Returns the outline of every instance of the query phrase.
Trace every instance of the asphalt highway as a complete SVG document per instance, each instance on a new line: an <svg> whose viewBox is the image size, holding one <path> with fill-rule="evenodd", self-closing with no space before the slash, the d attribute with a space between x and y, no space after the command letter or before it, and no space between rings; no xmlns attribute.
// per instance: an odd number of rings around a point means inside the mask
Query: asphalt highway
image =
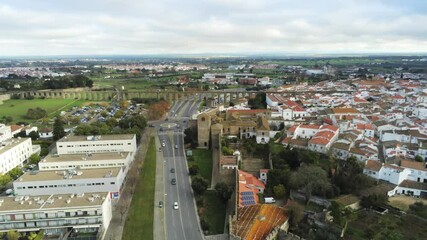
<svg viewBox="0 0 427 240"><path fill-rule="evenodd" d="M166 145L161 149L164 157L164 178L165 200L164 204L165 212L165 219L166 239L171 240L198 240L203 239L199 226L199 222L196 210L195 202L191 187L188 169L184 149L183 132L188 122L182 119L188 119L197 111L200 101L198 100L195 101L191 100L178 101L173 104L169 116L168 122L179 124L181 128L164 129L158 132L160 142ZM173 209L174 202L178 202L178 209ZM172 179L176 179L176 183L172 185Z"/></svg>

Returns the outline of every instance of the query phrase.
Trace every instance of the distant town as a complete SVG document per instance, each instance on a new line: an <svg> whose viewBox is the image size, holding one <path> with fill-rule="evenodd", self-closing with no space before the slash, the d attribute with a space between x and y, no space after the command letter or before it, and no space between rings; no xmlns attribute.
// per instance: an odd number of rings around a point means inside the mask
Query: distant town
<svg viewBox="0 0 427 240"><path fill-rule="evenodd" d="M218 57L187 56L183 57L65 57L0 59L0 239L142 239L205 240L342 239L425 239L427 219L427 56L374 56L301 57Z"/></svg>

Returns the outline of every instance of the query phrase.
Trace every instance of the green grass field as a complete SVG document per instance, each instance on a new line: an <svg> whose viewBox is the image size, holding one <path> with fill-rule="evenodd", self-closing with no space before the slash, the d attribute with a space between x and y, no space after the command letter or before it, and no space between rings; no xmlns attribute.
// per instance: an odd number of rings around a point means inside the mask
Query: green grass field
<svg viewBox="0 0 427 240"><path fill-rule="evenodd" d="M219 199L214 190L209 190L211 191L206 191L203 195L205 206L203 217L208 223L209 225L209 235L220 234L222 234L224 230L225 216L225 212L226 208L225 203L219 200Z"/></svg>
<svg viewBox="0 0 427 240"><path fill-rule="evenodd" d="M134 195L133 195L131 204L124 227L122 239L126 240L139 239L153 240L153 228L154 206L155 177L156 159L156 152L154 138L152 137L150 141L146 157L143 166L143 170L141 171Z"/></svg>
<svg viewBox="0 0 427 240"><path fill-rule="evenodd" d="M19 99L11 99L4 102L0 107L0 118L3 118L3 116L10 116L13 118L13 122L17 122L21 121L28 122L34 122L35 120L26 119L25 115L30 108L35 108L39 107L46 110L50 117L56 114L58 114L62 111L66 111L74 106L80 106L85 100L61 99L35 99L31 100Z"/></svg>
<svg viewBox="0 0 427 240"><path fill-rule="evenodd" d="M200 149L193 149L193 160L189 162L189 167L193 165L193 164L197 164L199 167L199 174L208 181L209 185L211 184L212 170L212 153L210 150Z"/></svg>

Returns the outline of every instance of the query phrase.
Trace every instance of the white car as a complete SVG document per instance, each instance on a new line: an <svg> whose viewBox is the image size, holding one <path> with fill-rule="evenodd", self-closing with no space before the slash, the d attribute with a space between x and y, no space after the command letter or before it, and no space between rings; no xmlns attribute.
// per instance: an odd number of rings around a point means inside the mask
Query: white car
<svg viewBox="0 0 427 240"><path fill-rule="evenodd" d="M165 143L163 141L162 146L165 147Z"/></svg>
<svg viewBox="0 0 427 240"><path fill-rule="evenodd" d="M174 202L173 208L176 210L179 208L178 203L179 202Z"/></svg>

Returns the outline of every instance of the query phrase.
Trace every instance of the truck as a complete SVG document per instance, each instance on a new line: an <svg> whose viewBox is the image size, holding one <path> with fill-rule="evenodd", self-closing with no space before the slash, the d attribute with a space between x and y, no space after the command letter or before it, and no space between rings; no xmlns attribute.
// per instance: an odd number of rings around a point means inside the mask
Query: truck
<svg viewBox="0 0 427 240"><path fill-rule="evenodd" d="M265 203L275 203L276 202L274 198L272 197L265 197L264 200Z"/></svg>

